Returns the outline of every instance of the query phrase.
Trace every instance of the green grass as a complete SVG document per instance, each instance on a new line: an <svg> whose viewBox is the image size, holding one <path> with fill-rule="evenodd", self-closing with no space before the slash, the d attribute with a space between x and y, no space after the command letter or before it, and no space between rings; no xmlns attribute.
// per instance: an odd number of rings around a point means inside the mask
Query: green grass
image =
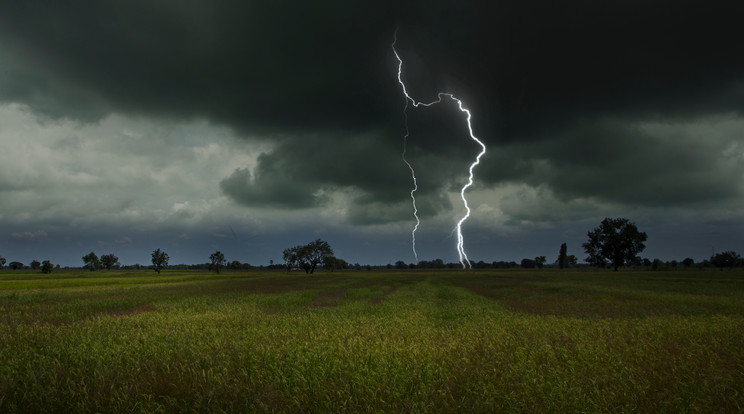
<svg viewBox="0 0 744 414"><path fill-rule="evenodd" d="M0 271L0 412L527 412L744 412L744 273L740 271L613 272L503 271L334 272L308 276L299 273L259 272L211 274L196 272L114 272L29 274Z"/></svg>

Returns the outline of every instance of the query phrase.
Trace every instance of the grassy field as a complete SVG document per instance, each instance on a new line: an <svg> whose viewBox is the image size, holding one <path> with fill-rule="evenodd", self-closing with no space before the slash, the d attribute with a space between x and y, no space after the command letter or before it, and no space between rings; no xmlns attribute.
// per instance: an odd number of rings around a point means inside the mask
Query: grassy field
<svg viewBox="0 0 744 414"><path fill-rule="evenodd" d="M213 274L194 272L112 272L40 274L0 271L0 412L425 412L744 412L744 271L611 272L505 271L358 271L315 274L255 272Z"/></svg>

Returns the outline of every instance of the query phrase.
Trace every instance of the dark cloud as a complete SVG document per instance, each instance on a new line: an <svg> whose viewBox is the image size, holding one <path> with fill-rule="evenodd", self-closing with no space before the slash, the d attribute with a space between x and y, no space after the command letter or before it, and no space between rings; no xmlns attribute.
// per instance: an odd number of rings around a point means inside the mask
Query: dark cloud
<svg viewBox="0 0 744 414"><path fill-rule="evenodd" d="M221 181L222 193L249 207L300 209L325 205L331 192L348 192L351 201L346 219L356 224L396 221L411 189L410 175L401 160L403 99L395 78L396 63L389 47L397 26L397 49L405 61L404 78L417 100L434 100L437 91L453 92L472 110L475 132L490 148L477 172L478 186L517 182L549 187L556 197L568 200L585 197L630 204L657 205L739 197L742 189L725 183L741 178L740 164L723 161L724 146L742 142L723 138L706 145L706 136L641 129L644 122L683 123L721 113L740 115L744 102L744 58L740 43L741 2L543 1L466 2L432 1L397 4L390 2L207 2L136 1L123 3L99 2L8 3L0 6L0 102L21 102L37 113L91 122L111 113L178 119L202 118L230 127L246 139L267 141L274 147L260 156L255 166L246 164ZM444 106L409 111L411 126L408 155L419 176L422 215L427 216L452 208L443 191L461 187L464 169L477 151L462 133L462 118Z"/></svg>
<svg viewBox="0 0 744 414"><path fill-rule="evenodd" d="M531 141L513 143L485 160L481 176L484 180L492 182L524 182L536 186L549 186L559 198L566 200L584 197L592 197L610 202L649 206L678 205L736 200L744 195L744 186L738 184L744 176L744 164L741 160L744 143L744 122L733 117L716 117L691 120L687 123L673 124L662 121L632 122L623 120L603 119L578 123L571 131L559 131Z"/></svg>

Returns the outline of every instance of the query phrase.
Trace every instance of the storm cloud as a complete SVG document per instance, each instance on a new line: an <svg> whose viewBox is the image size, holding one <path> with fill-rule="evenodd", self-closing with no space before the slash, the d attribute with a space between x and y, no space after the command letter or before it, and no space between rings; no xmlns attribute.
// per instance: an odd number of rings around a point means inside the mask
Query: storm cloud
<svg viewBox="0 0 744 414"><path fill-rule="evenodd" d="M543 236L556 246L567 239L577 246L587 226L607 215L622 215L654 227L670 214L685 223L702 248L684 250L699 255L714 243L741 243L735 231L743 224L740 206L744 193L744 66L739 27L744 5L734 2L459 2L226 2L133 1L124 3L67 1L39 4L26 2L0 5L0 95L3 148L0 183L4 248L12 250L15 242L53 243L67 237L88 249L94 243L136 238L130 230L137 227L155 246L166 233L174 246L205 237L198 249L220 246L232 223L245 223L251 235L273 230L262 256L297 237L330 234L350 244L348 255L367 261L385 260L406 243L412 219L410 171L401 160L404 104L391 45L395 34L409 92L420 101L433 101L439 91L454 93L472 111L474 132L488 147L471 192L476 210L470 231L484 242L473 248L483 256L534 254L505 247ZM463 130L464 120L450 103L428 108L409 108L408 158L417 171L419 205L425 231L445 239L462 207L456 196L478 149ZM657 233L684 237L663 226ZM13 237L43 232L47 238ZM94 230L106 226L106 240Z"/></svg>

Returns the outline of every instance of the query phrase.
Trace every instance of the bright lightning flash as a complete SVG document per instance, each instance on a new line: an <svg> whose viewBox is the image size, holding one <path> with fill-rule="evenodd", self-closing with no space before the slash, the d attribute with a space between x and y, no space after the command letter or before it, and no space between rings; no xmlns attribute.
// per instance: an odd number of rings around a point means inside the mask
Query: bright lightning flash
<svg viewBox="0 0 744 414"><path fill-rule="evenodd" d="M464 249L464 239L462 233L462 225L469 217L471 213L465 194L466 190L473 185L474 169L479 163L481 158L486 152L486 145L474 135L471 122L471 113L468 109L464 107L462 101L449 93L438 93L438 99L432 102L426 103L414 100L408 93L405 84L402 79L402 70L403 62L395 49L395 45L397 41L397 36L392 45L393 51L398 61L398 80L406 99L406 103L404 108L405 124L405 131L402 158L411 171L414 186L410 194L413 202L414 214L416 220L416 224L412 232L413 253L418 261L415 244L415 233L419 226L420 222L416 206L415 193L418 188L415 173L413 167L405 157L406 153L407 140L409 135L407 111L409 102L415 107L423 106L428 107L442 102L443 98L448 98L456 102L460 111L466 114L466 117L470 138L481 146L481 151L476 157L475 161L470 165L468 182L462 188L460 193L464 206L466 210L466 214L458 221L454 231L457 235L457 249L461 265L465 268L471 268L471 264Z"/></svg>

